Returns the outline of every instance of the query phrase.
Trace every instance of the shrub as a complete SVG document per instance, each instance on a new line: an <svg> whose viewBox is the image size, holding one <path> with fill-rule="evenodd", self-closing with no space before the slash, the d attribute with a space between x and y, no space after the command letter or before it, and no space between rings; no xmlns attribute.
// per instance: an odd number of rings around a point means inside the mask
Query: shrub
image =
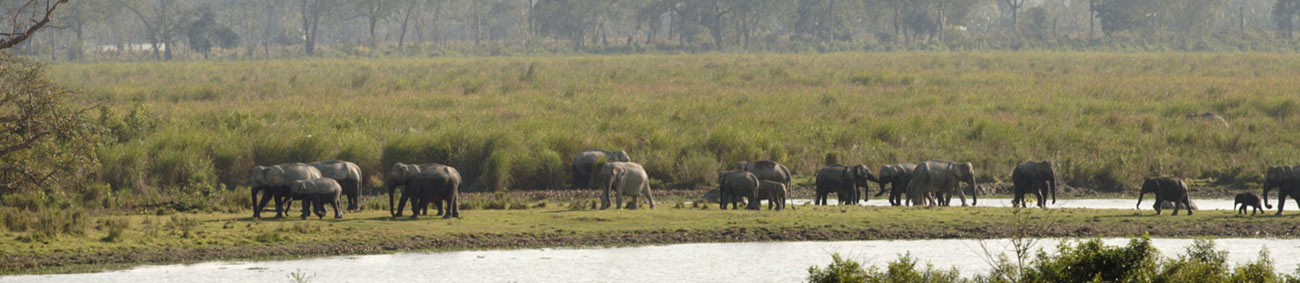
<svg viewBox="0 0 1300 283"><path fill-rule="evenodd" d="M1152 246L1149 237L1131 239L1127 246L1119 247L1111 247L1104 245L1100 239L1082 240L1074 244L1064 243L1058 246L1057 254L1040 253L1023 276L1024 280L1032 282L1082 282L1097 279L1110 282L1121 281L1147 281L1152 277L1157 263L1158 251Z"/></svg>
<svg viewBox="0 0 1300 283"><path fill-rule="evenodd" d="M816 266L810 267L808 271L809 273L808 281L816 283L859 282L867 282L869 275L865 269L856 261L844 259L837 253L832 254L832 263L823 269Z"/></svg>
<svg viewBox="0 0 1300 283"><path fill-rule="evenodd" d="M124 231L130 228L130 221L126 218L109 218L101 221L101 226L107 230L107 235L102 240L106 242L117 242L121 241Z"/></svg>
<svg viewBox="0 0 1300 283"><path fill-rule="evenodd" d="M178 215L172 215L168 226L172 231L173 234L180 233L182 238L187 238L191 237L194 231L201 223L196 219L177 214Z"/></svg>

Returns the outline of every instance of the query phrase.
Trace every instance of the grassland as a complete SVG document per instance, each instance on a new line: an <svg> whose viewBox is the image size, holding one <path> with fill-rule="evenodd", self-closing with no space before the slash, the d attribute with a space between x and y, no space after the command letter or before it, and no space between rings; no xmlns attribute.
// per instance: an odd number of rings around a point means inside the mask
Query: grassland
<svg viewBox="0 0 1300 283"><path fill-rule="evenodd" d="M1253 188L1267 165L1300 162L1299 97L1300 58L1289 54L1219 53L888 53L527 57L338 59L208 62L64 64L51 66L51 77L86 92L81 102L104 105L101 117L117 141L99 150L102 164L95 177L119 190L142 193L136 198L165 203L175 191L196 191L215 183L241 184L252 165L337 158L358 162L372 178L393 162L441 162L458 167L472 190L562 188L568 179L567 162L575 152L592 147L623 149L646 166L657 187L690 188L709 184L715 171L737 160L775 159L807 177L832 153L840 163L881 164L932 159L973 161L981 183L1006 182L1014 165L1028 159L1056 159L1063 179L1072 186L1115 192L1130 191L1143 176L1174 175L1198 180L1193 184ZM1226 117L1231 127L1185 120L1186 113L1213 112Z"/></svg>
<svg viewBox="0 0 1300 283"><path fill-rule="evenodd" d="M252 220L247 213L95 216L90 219L95 225L82 234L30 240L26 233L0 233L5 240L0 247L0 274L89 271L137 264L188 262L225 259L275 259L330 255L367 254L420 250L445 250L582 246L612 246L702 242L962 238L991 238L1017 236L1058 237L1126 237L1147 234L1156 237L1296 237L1300 230L1296 216L1270 217L1241 217L1229 211L1201 211L1192 216L1157 216L1151 211L1071 209L1054 210L991 208L961 208L827 207L800 206L786 211L739 211L664 202L655 210L587 210L581 200L575 209L563 203L517 210L465 210L463 219L422 218L417 220L391 218L386 211L372 210L346 215L345 219L305 220Z"/></svg>

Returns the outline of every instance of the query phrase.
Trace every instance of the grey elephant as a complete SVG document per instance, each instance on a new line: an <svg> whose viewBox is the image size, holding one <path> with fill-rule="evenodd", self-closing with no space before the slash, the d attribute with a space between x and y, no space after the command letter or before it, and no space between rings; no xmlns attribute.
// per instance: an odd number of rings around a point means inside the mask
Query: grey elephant
<svg viewBox="0 0 1300 283"><path fill-rule="evenodd" d="M738 168L752 173L761 180L765 180L782 183L789 186L791 181L792 175L790 170L784 165L774 161L768 160L762 160L764 161L750 162L741 161L737 163Z"/></svg>
<svg viewBox="0 0 1300 283"><path fill-rule="evenodd" d="M1169 177L1146 178L1141 187L1137 206L1140 210L1140 205L1146 193L1154 193L1156 197L1154 208L1159 216L1162 209L1160 205L1161 201L1169 201L1175 204L1174 208L1173 215L1177 215L1180 208L1186 208L1189 216L1193 214L1187 190L1187 185L1181 178Z"/></svg>
<svg viewBox="0 0 1300 283"><path fill-rule="evenodd" d="M626 151L613 151L602 149L591 149L580 153L573 159L571 164L572 170L572 182L575 187L580 188L592 188L592 184L589 184L592 172L597 169L601 162L632 162Z"/></svg>
<svg viewBox="0 0 1300 283"><path fill-rule="evenodd" d="M422 208L426 209L431 204L438 208L438 214L444 218L461 217L459 213L458 193L462 180L461 176L455 168L440 164L413 164L395 163L388 173L385 182L390 199L390 214L394 217L400 217L408 200L412 205L412 218L417 218ZM402 188L400 202L394 203L396 191L398 187Z"/></svg>
<svg viewBox="0 0 1300 283"><path fill-rule="evenodd" d="M1051 162L1046 160L1041 161L1027 161L1020 164L1014 169L1012 176L1014 187L1014 197L1012 201L1013 207L1026 207L1027 201L1025 197L1026 193L1035 195L1040 208L1046 208L1046 198L1049 193L1052 199L1052 203L1055 204L1056 200L1057 177Z"/></svg>
<svg viewBox="0 0 1300 283"><path fill-rule="evenodd" d="M1256 194L1248 192L1244 192L1236 195L1234 201L1234 209L1238 210L1238 214L1245 214L1250 206L1250 215L1254 215L1257 213L1264 213L1261 198ZM1237 208L1239 204L1240 208L1238 209Z"/></svg>
<svg viewBox="0 0 1300 283"><path fill-rule="evenodd" d="M831 193L836 193L838 199L840 204L857 204L861 196L865 196L867 191L869 191L869 182L878 180L866 165L845 166L836 164L819 170L816 176L816 191L814 199L814 204L819 205L828 205L827 197ZM861 193L858 187L862 188Z"/></svg>
<svg viewBox="0 0 1300 283"><path fill-rule="evenodd" d="M598 171L593 172L590 183L599 186L604 192L601 209L608 209L610 205L610 194L614 194L617 209L623 209L622 197L627 196L632 197L632 202L627 208L636 210L639 196L645 196L651 209L656 208L650 187L648 175L640 164L629 162L604 162Z"/></svg>
<svg viewBox="0 0 1300 283"><path fill-rule="evenodd" d="M881 191L875 195L880 196L886 192L886 186L890 186L889 193L889 201L892 206L902 206L904 201L903 197L905 193L917 164L909 163L898 163L900 164L882 165L878 175L876 181L881 188Z"/></svg>
<svg viewBox="0 0 1300 283"><path fill-rule="evenodd" d="M768 210L782 210L786 208L787 191L786 184L764 180L760 182L758 189L758 200L753 202L758 204L760 200L768 200Z"/></svg>
<svg viewBox="0 0 1300 283"><path fill-rule="evenodd" d="M1268 200L1269 191L1273 188L1278 188L1278 212L1274 215L1282 215L1285 203L1288 196L1296 200L1298 205L1300 205L1300 166L1273 166L1268 168L1265 174L1265 182L1261 198L1263 199L1264 205L1271 210L1272 207Z"/></svg>
<svg viewBox="0 0 1300 283"><path fill-rule="evenodd" d="M747 171L753 173L760 180L764 180L782 183L786 185L788 189L792 189L792 171L782 164L771 160L765 160L761 161L753 162L742 161L737 163L738 169Z"/></svg>
<svg viewBox="0 0 1300 283"><path fill-rule="evenodd" d="M288 163L269 166L255 166L250 175L253 217L260 218L261 212L269 201L274 200L277 219L283 217L288 208L290 186L297 181L306 181L322 178L321 173L315 167L301 163ZM258 200L258 192L262 193L262 200Z"/></svg>
<svg viewBox="0 0 1300 283"><path fill-rule="evenodd" d="M737 170L720 172L718 178L719 190L719 197L720 209L725 210L729 202L732 206L732 209L738 209L737 203L744 198L749 199L745 209L759 209L758 198L759 180L754 174L747 171Z"/></svg>
<svg viewBox="0 0 1300 283"><path fill-rule="evenodd" d="M289 192L291 196L302 200L302 213L301 218L306 219L310 215L309 211L314 210L318 218L323 218L325 212L324 205L328 204L333 208L335 218L343 218L339 208L339 200L342 194L342 187L336 180L327 177L323 177L312 180L298 180L291 186Z"/></svg>
<svg viewBox="0 0 1300 283"><path fill-rule="evenodd" d="M347 197L348 201L347 210L352 211L360 210L360 191L362 187L363 178L360 167L354 163L340 160L330 160L308 163L320 171L323 177L334 179L342 186L342 194Z"/></svg>
<svg viewBox="0 0 1300 283"><path fill-rule="evenodd" d="M918 164L909 183L908 192L912 205L920 205L924 203L932 206L937 203L930 201L929 195L934 195L937 201L946 198L945 195L955 194L960 197L962 206L966 206L966 196L959 186L963 182L970 184L972 188L978 188L974 175L973 165L969 163L960 163L951 161L933 160ZM977 189L973 190L971 206L977 204Z"/></svg>

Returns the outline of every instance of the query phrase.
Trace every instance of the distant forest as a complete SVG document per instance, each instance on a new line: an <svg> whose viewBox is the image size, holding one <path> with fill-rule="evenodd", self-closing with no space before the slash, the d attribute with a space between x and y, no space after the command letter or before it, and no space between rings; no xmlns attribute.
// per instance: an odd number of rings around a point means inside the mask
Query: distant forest
<svg viewBox="0 0 1300 283"><path fill-rule="evenodd" d="M307 56L428 56L609 53L736 52L808 52L914 50L1091 50L1114 51L1296 51L1300 46L1293 38L1300 11L1300 0L348 0L70 0L47 27L15 49L16 53L60 61L237 59ZM41 8L29 1L0 1L5 17L16 18ZM0 32L23 29L28 23L20 20L0 22Z"/></svg>

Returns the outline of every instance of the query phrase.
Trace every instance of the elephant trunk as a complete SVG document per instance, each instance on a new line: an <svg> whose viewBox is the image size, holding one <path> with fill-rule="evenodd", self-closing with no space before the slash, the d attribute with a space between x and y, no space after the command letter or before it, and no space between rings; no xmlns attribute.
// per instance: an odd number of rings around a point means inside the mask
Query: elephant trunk
<svg viewBox="0 0 1300 283"><path fill-rule="evenodd" d="M390 182L385 182L387 189L390 202L389 208L390 212L390 216L396 216L395 203L395 192L397 185Z"/></svg>
<svg viewBox="0 0 1300 283"><path fill-rule="evenodd" d="M258 215L260 211L258 209L257 193L258 194L260 187L260 186L255 185L251 186L250 186L251 196L251 208L254 212L254 215Z"/></svg>
<svg viewBox="0 0 1300 283"><path fill-rule="evenodd" d="M1136 206L1135 207L1136 209L1140 209L1140 206L1142 202L1144 195L1147 191L1146 189L1140 191L1139 196L1138 202Z"/></svg>
<svg viewBox="0 0 1300 283"><path fill-rule="evenodd" d="M969 177L968 178L968 182L971 184L972 188L972 206L973 206L977 205L977 201L978 201L977 197L979 189L974 177L973 174Z"/></svg>
<svg viewBox="0 0 1300 283"><path fill-rule="evenodd" d="M1263 189L1262 196L1261 196L1266 207L1266 208L1271 209L1272 207L1268 200L1268 198L1269 192L1274 185L1272 182L1266 181L1265 185Z"/></svg>
<svg viewBox="0 0 1300 283"><path fill-rule="evenodd" d="M1052 199L1052 204L1056 203L1057 181L1055 174L1053 174L1051 178L1049 180L1050 191Z"/></svg>

